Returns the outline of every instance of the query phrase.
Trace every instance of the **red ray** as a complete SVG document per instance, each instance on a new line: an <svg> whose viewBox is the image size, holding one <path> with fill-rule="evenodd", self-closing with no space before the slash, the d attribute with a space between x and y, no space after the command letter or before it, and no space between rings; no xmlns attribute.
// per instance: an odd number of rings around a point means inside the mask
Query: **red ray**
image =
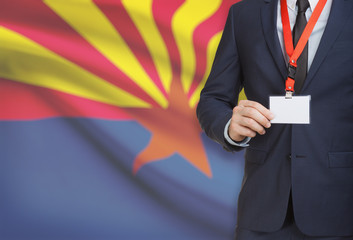
<svg viewBox="0 0 353 240"><path fill-rule="evenodd" d="M125 9L120 0L94 0L95 3L110 21L114 26L119 33L123 38L142 66L153 81L163 94L167 97L167 94L163 86L153 61L150 53L142 37L128 13Z"/></svg>
<svg viewBox="0 0 353 240"><path fill-rule="evenodd" d="M87 117L120 120L131 120L131 116L127 114L124 110L114 106L87 99L74 96L65 93L25 84L8 80L0 79L0 120L32 120L51 117L59 117L63 116L70 117Z"/></svg>
<svg viewBox="0 0 353 240"><path fill-rule="evenodd" d="M230 6L235 3L240 1L238 0L223 0L221 5L217 11L213 15L198 26L195 30L193 36L193 42L195 47L196 67L194 76L190 90L188 95L190 98L203 78L206 71L207 63L207 46L210 40L214 35L223 30L226 19Z"/></svg>
<svg viewBox="0 0 353 240"><path fill-rule="evenodd" d="M180 68L181 64L180 55L173 33L172 28L172 19L176 11L186 0L175 0L171 1L159 0L154 0L152 7L153 14L159 30L165 43L169 53L171 64L172 64L173 74L175 78L180 78Z"/></svg>

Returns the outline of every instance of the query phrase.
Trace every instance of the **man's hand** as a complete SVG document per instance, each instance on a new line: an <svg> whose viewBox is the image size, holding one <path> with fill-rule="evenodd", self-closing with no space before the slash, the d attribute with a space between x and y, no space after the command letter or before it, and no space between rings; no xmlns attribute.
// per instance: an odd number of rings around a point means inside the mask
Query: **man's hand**
<svg viewBox="0 0 353 240"><path fill-rule="evenodd" d="M239 142L245 139L245 137L255 137L257 133L262 135L266 133L265 128L269 128L271 125L270 120L272 120L274 116L269 110L262 105L260 103L248 100L241 100L237 106L233 109L233 113L230 125L228 131L229 135L234 141Z"/></svg>

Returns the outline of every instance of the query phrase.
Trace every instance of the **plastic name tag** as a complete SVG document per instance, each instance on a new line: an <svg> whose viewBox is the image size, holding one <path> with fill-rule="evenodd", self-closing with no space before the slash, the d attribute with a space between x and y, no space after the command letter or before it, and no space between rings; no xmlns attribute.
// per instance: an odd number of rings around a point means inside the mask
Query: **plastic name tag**
<svg viewBox="0 0 353 240"><path fill-rule="evenodd" d="M285 96L270 96L270 110L275 116L271 123L284 124L310 124L310 104L311 96L294 96L291 98L285 98Z"/></svg>

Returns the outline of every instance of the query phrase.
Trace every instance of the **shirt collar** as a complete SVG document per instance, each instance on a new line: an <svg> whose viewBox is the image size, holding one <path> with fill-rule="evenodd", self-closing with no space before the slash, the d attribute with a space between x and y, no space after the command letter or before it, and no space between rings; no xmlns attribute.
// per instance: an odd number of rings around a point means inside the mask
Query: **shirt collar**
<svg viewBox="0 0 353 240"><path fill-rule="evenodd" d="M287 3L288 7L292 9L293 10L295 10L296 6L296 4L297 0L287 0ZM313 12L313 8L314 10L319 0L308 0L309 2L310 7Z"/></svg>

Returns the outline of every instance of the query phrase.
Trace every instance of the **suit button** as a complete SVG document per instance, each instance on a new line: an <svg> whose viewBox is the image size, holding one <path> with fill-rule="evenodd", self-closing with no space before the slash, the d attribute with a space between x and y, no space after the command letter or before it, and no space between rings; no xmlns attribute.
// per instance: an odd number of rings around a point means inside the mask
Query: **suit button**
<svg viewBox="0 0 353 240"><path fill-rule="evenodd" d="M293 158L292 157L290 153L287 157L289 161Z"/></svg>

